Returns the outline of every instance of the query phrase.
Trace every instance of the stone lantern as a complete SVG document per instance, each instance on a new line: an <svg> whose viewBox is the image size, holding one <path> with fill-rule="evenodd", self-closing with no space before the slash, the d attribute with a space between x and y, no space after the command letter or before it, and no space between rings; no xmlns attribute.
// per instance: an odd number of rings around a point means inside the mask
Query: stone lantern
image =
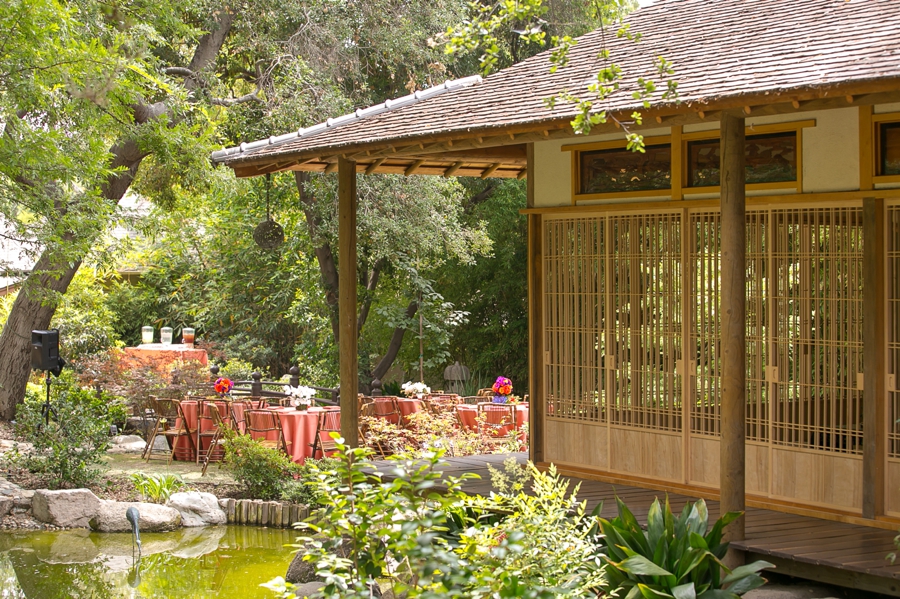
<svg viewBox="0 0 900 599"><path fill-rule="evenodd" d="M470 371L465 365L461 365L457 360L453 365L446 367L443 373L443 377L447 384L446 387L449 393L463 394L464 387L470 376Z"/></svg>

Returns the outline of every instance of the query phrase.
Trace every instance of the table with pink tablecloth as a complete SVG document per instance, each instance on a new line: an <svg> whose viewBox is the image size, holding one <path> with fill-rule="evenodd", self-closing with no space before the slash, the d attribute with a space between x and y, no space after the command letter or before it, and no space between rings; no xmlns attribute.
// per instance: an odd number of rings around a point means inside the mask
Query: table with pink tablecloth
<svg viewBox="0 0 900 599"><path fill-rule="evenodd" d="M414 398L407 398L375 397L375 415L383 417L388 421L394 424L399 424L400 417L396 414L389 414L393 409L391 401L396 400L398 409L405 422L407 421L406 417L413 413L421 411L423 407L422 401Z"/></svg>
<svg viewBox="0 0 900 599"><path fill-rule="evenodd" d="M199 442L201 449L201 453L206 450L210 441L210 437L199 438L199 432L213 430L214 424L211 418L201 419L198 431L198 407L200 402L196 400L182 400L181 407L187 421L189 430L195 431L193 442L195 447ZM222 400L214 400L215 403L224 422L228 425L232 419L232 414L239 423L243 423L243 412L246 406L244 402L238 401L234 402ZM177 445L180 450L186 451L190 449L190 443L186 437L182 437L177 440ZM195 459L196 455L192 453L191 459ZM250 402L255 407L259 406L254 402ZM175 426L180 426L181 422L177 422ZM211 400L204 400L205 405ZM241 432L245 432L242 425Z"/></svg>
<svg viewBox="0 0 900 599"><path fill-rule="evenodd" d="M288 450L294 462L302 464L307 457L312 457L312 444L315 438L319 414L325 411L333 413L334 423L339 427L340 419L340 411L338 407L311 407L306 410L297 410L292 407L273 407L269 409L278 415L285 439L289 442ZM277 441L277 433L271 432L265 436L270 440ZM317 457L322 457L320 453Z"/></svg>
<svg viewBox="0 0 900 599"><path fill-rule="evenodd" d="M461 423L468 429L473 431L477 430L477 425L478 405L458 404L457 409ZM516 427L521 429L528 421L529 417L529 405L524 403L515 404L515 409ZM508 427L504 427L498 431L504 433L508 432ZM491 413L488 411L488 422L491 422ZM524 431L521 436L523 441L525 441ZM498 406L503 406L507 404L494 404Z"/></svg>

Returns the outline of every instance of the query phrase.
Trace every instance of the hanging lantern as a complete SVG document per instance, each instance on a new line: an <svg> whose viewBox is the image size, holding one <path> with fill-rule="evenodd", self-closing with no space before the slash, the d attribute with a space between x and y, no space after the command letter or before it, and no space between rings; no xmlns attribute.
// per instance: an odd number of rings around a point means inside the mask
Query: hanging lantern
<svg viewBox="0 0 900 599"><path fill-rule="evenodd" d="M253 239L260 248L265 249L276 249L284 243L284 230L278 223L271 218L270 211L270 194L271 174L266 174L266 220L259 224L255 229L253 233Z"/></svg>

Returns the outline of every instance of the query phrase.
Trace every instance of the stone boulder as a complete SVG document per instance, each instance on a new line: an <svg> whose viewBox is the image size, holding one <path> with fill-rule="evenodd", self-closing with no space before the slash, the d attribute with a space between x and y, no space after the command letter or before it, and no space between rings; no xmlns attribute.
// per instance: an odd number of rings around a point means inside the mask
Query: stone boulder
<svg viewBox="0 0 900 599"><path fill-rule="evenodd" d="M32 512L35 518L43 522L62 527L88 527L90 520L100 511L101 501L89 489L57 490L36 490L32 499Z"/></svg>
<svg viewBox="0 0 900 599"><path fill-rule="evenodd" d="M126 519L125 515L128 507L135 507L139 512L139 527L141 532L165 532L177 529L181 526L181 514L176 510L166 506L150 503L128 502L119 502L107 500L102 500L95 514L89 521L90 529L101 532L126 532L131 531L131 525Z"/></svg>
<svg viewBox="0 0 900 599"><path fill-rule="evenodd" d="M227 519L226 514L221 508L217 499L212 493L192 492L179 492L171 495L166 505L181 513L183 527L194 527L225 524Z"/></svg>
<svg viewBox="0 0 900 599"><path fill-rule="evenodd" d="M106 452L111 453L120 454L125 453L142 453L146 447L146 442L140 436L132 435L120 435L112 438L111 446Z"/></svg>

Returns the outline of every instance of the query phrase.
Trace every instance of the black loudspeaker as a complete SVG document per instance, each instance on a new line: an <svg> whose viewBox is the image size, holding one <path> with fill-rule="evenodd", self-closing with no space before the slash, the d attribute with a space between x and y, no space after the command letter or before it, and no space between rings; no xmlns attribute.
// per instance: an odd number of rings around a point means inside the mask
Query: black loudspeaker
<svg viewBox="0 0 900 599"><path fill-rule="evenodd" d="M59 329L51 330L32 330L32 337L31 363L32 369L50 371L61 369L59 353Z"/></svg>

